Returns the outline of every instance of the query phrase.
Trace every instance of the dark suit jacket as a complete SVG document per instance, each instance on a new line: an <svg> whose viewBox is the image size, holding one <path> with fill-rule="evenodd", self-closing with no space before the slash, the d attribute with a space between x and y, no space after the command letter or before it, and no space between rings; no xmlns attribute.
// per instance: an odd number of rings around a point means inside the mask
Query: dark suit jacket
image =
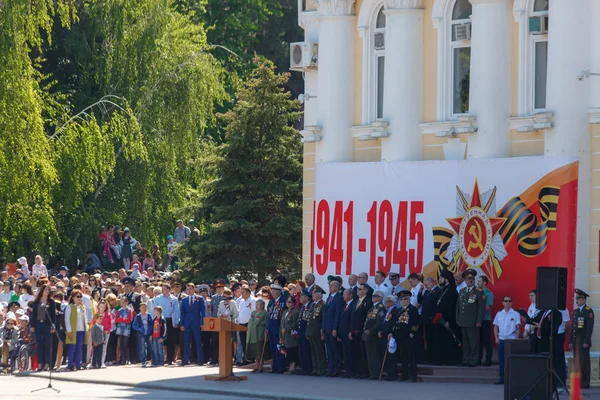
<svg viewBox="0 0 600 400"><path fill-rule="evenodd" d="M180 321L179 325L187 329L192 328L196 328L202 326L204 318L206 314L206 306L203 298L198 295L194 295L194 301L192 306L190 309L190 301L189 297L184 298L180 303Z"/></svg>
<svg viewBox="0 0 600 400"><path fill-rule="evenodd" d="M340 317L339 330L338 337L347 338L349 333L352 331L352 324L354 313L354 309L356 305L356 300L353 299L351 303L347 306L344 302Z"/></svg>
<svg viewBox="0 0 600 400"><path fill-rule="evenodd" d="M372 302L369 298L365 298L359 307L358 300L353 302L354 306L353 314L351 322L351 329L354 336L362 334L366 317L368 312L372 306Z"/></svg>
<svg viewBox="0 0 600 400"><path fill-rule="evenodd" d="M323 315L322 328L325 333L330 333L334 330L338 330L339 323L342 310L344 305L343 296L338 292L331 299L331 293L326 301Z"/></svg>
<svg viewBox="0 0 600 400"><path fill-rule="evenodd" d="M418 294L418 303L421 304L421 323L425 325L431 325L436 312L437 304L441 291L437 285L431 290L425 290L421 293Z"/></svg>

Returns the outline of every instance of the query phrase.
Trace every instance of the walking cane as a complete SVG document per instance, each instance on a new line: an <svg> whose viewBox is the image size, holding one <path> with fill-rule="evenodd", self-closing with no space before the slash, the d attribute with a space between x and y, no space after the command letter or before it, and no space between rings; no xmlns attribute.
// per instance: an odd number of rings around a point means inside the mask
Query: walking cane
<svg viewBox="0 0 600 400"><path fill-rule="evenodd" d="M383 379L382 378L382 376L388 352L389 340L388 340L386 345L386 349L384 355L383 361L379 376L379 380Z"/></svg>
<svg viewBox="0 0 600 400"><path fill-rule="evenodd" d="M259 364L258 372L261 373L263 372L264 356L265 349L267 341L267 336L265 333L265 336L262 349L261 356Z"/></svg>

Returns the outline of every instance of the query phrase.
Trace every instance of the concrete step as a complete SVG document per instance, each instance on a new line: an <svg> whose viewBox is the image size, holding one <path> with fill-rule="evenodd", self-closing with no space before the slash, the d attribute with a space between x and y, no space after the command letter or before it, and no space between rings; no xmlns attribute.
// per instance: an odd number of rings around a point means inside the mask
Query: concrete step
<svg viewBox="0 0 600 400"><path fill-rule="evenodd" d="M499 368L496 364L488 367L479 366L472 368L457 366L444 366L422 365L418 365L418 376L451 376L464 377L462 376L471 377L482 377L497 378L499 373Z"/></svg>
<svg viewBox="0 0 600 400"><path fill-rule="evenodd" d="M497 381L498 381L499 377L497 375L494 377L468 376L462 375L464 376L448 375L447 376L441 375L437 375L433 376L429 375L423 375L418 377L424 382L443 383L459 383L482 384L492 384Z"/></svg>

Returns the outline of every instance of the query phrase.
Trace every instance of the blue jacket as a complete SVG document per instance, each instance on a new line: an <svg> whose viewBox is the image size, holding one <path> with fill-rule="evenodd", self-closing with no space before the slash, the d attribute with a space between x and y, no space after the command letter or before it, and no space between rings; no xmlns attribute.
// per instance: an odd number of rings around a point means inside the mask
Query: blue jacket
<svg viewBox="0 0 600 400"><path fill-rule="evenodd" d="M139 333L144 336L153 334L152 333L153 327L153 318L151 314L150 313L146 313L147 325L145 333L144 331L144 327L142 321L142 314L138 314L135 318L132 325L133 330Z"/></svg>
<svg viewBox="0 0 600 400"><path fill-rule="evenodd" d="M180 305L180 320L179 325L184 327L186 329L199 327L203 325L203 321L206 314L206 306L203 297L198 295L193 295L193 303L190 308L190 297L185 298L181 300Z"/></svg>
<svg viewBox="0 0 600 400"><path fill-rule="evenodd" d="M322 322L322 328L325 333L330 333L334 330L338 330L340 319L341 314L344 307L343 295L338 292L333 296L330 294L325 304Z"/></svg>

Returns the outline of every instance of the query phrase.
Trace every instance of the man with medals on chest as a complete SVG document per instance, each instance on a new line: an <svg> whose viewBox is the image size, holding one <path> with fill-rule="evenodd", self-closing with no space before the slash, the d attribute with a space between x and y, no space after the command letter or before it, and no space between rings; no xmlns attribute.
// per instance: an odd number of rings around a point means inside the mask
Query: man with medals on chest
<svg viewBox="0 0 600 400"><path fill-rule="evenodd" d="M285 367L285 356L279 352L277 345L279 342L280 323L282 314L285 309L285 299L282 295L282 287L277 284L272 284L271 288L273 299L274 299L268 311L269 316L267 326L267 333L272 359L272 368L271 373L283 374Z"/></svg>
<svg viewBox="0 0 600 400"><path fill-rule="evenodd" d="M585 389L590 388L590 372L591 368L590 361L590 352L594 321L594 312L586 303L588 294L579 289L575 289L576 301L576 307L573 313L571 341L570 349L574 351L575 359L579 361L581 376L581 387Z"/></svg>
<svg viewBox="0 0 600 400"><path fill-rule="evenodd" d="M403 290L397 295L400 297L401 307L394 311L392 332L388 336L389 339L393 336L397 343L400 360L402 365L400 381L406 381L410 379L415 383L417 380L417 368L414 343L416 335L418 331L418 323L419 315L417 309L411 303L411 292L407 290Z"/></svg>
<svg viewBox="0 0 600 400"><path fill-rule="evenodd" d="M381 341L381 347L384 353L388 347L394 323L394 315L397 310L396 305L398 301L397 295L390 295L385 298L386 314L378 335ZM383 368L386 377L385 379L392 382L398 378L398 370L397 366L398 362L396 352L388 352L385 358ZM397 292L399 296L400 291Z"/></svg>
<svg viewBox="0 0 600 400"><path fill-rule="evenodd" d="M312 372L312 367L310 346L307 337L306 338L307 325L310 315L309 311L312 304L312 297L307 289L303 289L300 296L300 301L302 305L298 320L298 343L300 360L301 370L301 375L310 375Z"/></svg>
<svg viewBox="0 0 600 400"><path fill-rule="evenodd" d="M380 339L378 334L385 317L386 311L385 305L381 302L385 294L380 290L375 290L372 296L373 301L373 305L368 312L365 320L362 338L365 344L367 360L370 373L370 379L374 380L378 380L383 360L383 352L380 343Z"/></svg>
<svg viewBox="0 0 600 400"><path fill-rule="evenodd" d="M479 360L479 338L485 310L485 299L483 293L474 286L475 281L476 271L472 269L468 269L462 274L465 279L466 287L461 290L459 294L459 298L456 304L456 314L457 324L462 328L463 348L463 353L462 366L475 367Z"/></svg>
<svg viewBox="0 0 600 400"><path fill-rule="evenodd" d="M306 336L310 346L312 366L313 370L312 375L317 376L322 376L326 374L326 367L324 341L325 339L322 328L323 314L323 310L325 305L322 299L323 291L319 286L314 286L312 293L312 298L313 302L308 313L308 320L306 330Z"/></svg>

